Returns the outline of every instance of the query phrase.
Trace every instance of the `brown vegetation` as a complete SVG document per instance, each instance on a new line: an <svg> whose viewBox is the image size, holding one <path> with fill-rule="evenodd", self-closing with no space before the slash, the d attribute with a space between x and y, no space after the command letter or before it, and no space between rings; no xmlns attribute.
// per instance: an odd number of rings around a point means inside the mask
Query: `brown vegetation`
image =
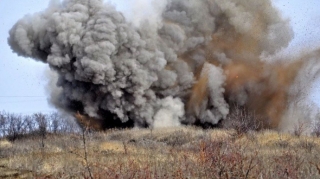
<svg viewBox="0 0 320 179"><path fill-rule="evenodd" d="M151 129L128 129L118 130L112 129L101 132L94 132L90 129L96 129L92 123L83 123L83 129L71 129L73 125L53 122L57 119L63 120L55 114L50 115L38 114L30 116L22 116L5 113L0 113L1 130L0 147L0 178L103 178L211 178L293 178L320 178L320 151L319 122L311 129L313 136L305 136L306 124L300 122L294 129L293 134L284 134L269 130L263 130L262 124L256 115L236 106L235 109L221 125L224 129L216 129L204 130L200 128L190 127ZM77 120L85 120L82 115L78 114Z"/></svg>
<svg viewBox="0 0 320 179"><path fill-rule="evenodd" d="M156 129L152 131L146 129L142 130L133 129L127 130L109 130L103 133L85 133L85 144L81 134L57 135L47 136L44 148L40 149L41 139L33 138L18 140L12 143L5 141L1 141L1 156L0 163L1 177L16 178L66 178L183 178L319 178L320 174L318 170L319 166L320 139L315 137L297 136L286 134L282 134L271 131L251 132L241 135L234 135L238 133L233 130L205 130L189 127L188 128Z"/></svg>

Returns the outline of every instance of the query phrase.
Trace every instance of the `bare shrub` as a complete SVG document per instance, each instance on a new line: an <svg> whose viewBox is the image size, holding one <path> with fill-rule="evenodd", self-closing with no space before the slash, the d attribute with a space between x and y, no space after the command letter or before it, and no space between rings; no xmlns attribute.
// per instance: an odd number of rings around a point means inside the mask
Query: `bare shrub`
<svg viewBox="0 0 320 179"><path fill-rule="evenodd" d="M36 122L37 121L33 120L33 117L29 115L25 115L23 118L24 122L25 122L26 128L27 133L34 133L32 132L36 131L37 127L36 126Z"/></svg>
<svg viewBox="0 0 320 179"><path fill-rule="evenodd" d="M298 137L299 137L306 131L308 126L307 127L307 123L301 120L299 120L297 124L296 123L293 130L293 134Z"/></svg>
<svg viewBox="0 0 320 179"><path fill-rule="evenodd" d="M317 137L320 137L320 121L318 121L313 125L312 130L312 134Z"/></svg>
<svg viewBox="0 0 320 179"><path fill-rule="evenodd" d="M48 130L47 132L48 128L48 119L47 115L41 113L37 113L33 115L33 118L36 122L38 127L37 132L40 137L40 143L41 141L40 145L42 149L43 148L45 147L45 140Z"/></svg>
<svg viewBox="0 0 320 179"><path fill-rule="evenodd" d="M253 151L249 154L245 154L244 150L246 150L245 146L239 146L232 143L232 141L221 141L203 140L200 144L200 153L199 159L201 164L202 163L204 167L204 176L205 178L209 177L214 176L214 178L252 178L257 175L259 168L258 168L260 161L258 156L258 151Z"/></svg>
<svg viewBox="0 0 320 179"><path fill-rule="evenodd" d="M0 112L0 137L6 136L7 135L6 131L6 127L7 119L4 114L4 112Z"/></svg>
<svg viewBox="0 0 320 179"><path fill-rule="evenodd" d="M268 177L275 178L287 178L296 179L300 178L300 173L302 164L304 163L304 159L294 151L285 151L279 156L275 158L274 159L274 165L271 166L273 171L274 171L272 175Z"/></svg>
<svg viewBox="0 0 320 179"><path fill-rule="evenodd" d="M278 140L275 140L273 145L278 148L283 149L287 149L291 147L290 140L286 139L284 139L284 137L280 134L278 132L279 137Z"/></svg>
<svg viewBox="0 0 320 179"><path fill-rule="evenodd" d="M41 136L45 136L47 132L48 128L48 119L47 115L40 113L35 113L33 116L33 118L36 122L37 123L38 131Z"/></svg>
<svg viewBox="0 0 320 179"><path fill-rule="evenodd" d="M229 129L234 129L236 132L236 134L241 135L249 132L250 131L256 131L264 127L263 126L262 120L259 119L259 116L258 116L251 112L247 110L246 109L246 108L238 106L234 106L231 111L226 120L223 120L223 127Z"/></svg>
<svg viewBox="0 0 320 179"><path fill-rule="evenodd" d="M50 131L55 134L58 133L59 129L62 125L61 123L63 122L60 115L56 112L52 113L51 113L49 117L50 118L49 123L49 131Z"/></svg>
<svg viewBox="0 0 320 179"><path fill-rule="evenodd" d="M308 152L312 152L312 151L316 146L317 148L317 144L313 141L302 140L298 142L297 147L304 149Z"/></svg>
<svg viewBox="0 0 320 179"><path fill-rule="evenodd" d="M80 127L75 120L73 116L65 115L67 114L62 114L58 112L54 112L49 115L47 115L48 119L48 132L55 133L53 134L62 133L81 133L81 129Z"/></svg>
<svg viewBox="0 0 320 179"><path fill-rule="evenodd" d="M1 117L6 119L3 120L4 124L5 122L4 126L5 134L7 138L8 139L12 141L13 141L19 138L25 134L27 133L27 123L21 115L12 114L8 113L3 113L5 114Z"/></svg>

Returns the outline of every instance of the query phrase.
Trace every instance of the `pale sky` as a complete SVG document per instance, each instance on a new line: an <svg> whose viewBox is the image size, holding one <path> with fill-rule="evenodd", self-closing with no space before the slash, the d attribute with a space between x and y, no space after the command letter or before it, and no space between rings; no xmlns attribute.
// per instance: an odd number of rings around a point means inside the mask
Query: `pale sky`
<svg viewBox="0 0 320 179"><path fill-rule="evenodd" d="M46 85L46 78L45 73L47 66L40 62L35 62L34 60L20 57L13 53L7 44L8 32L15 23L17 21L25 15L41 11L47 7L49 0L0 0L0 15L1 19L0 24L0 111L4 111L25 114L31 114L37 112L47 113L55 110L49 106L47 99L47 95L45 91ZM320 0L273 0L275 6L279 8L283 16L290 19L295 34L295 38L287 51L291 52L294 49L313 48L320 47ZM130 7L134 5L136 1L143 2L148 2L148 0L111 0L116 5L118 9L124 11L127 15ZM313 86L311 98L320 105L320 82ZM142 6L141 11L144 11Z"/></svg>

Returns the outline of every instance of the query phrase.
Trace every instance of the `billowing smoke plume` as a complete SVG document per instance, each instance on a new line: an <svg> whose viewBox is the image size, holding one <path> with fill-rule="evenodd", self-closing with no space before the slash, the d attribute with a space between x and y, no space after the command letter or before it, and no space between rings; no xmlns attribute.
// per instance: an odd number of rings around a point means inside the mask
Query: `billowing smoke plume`
<svg viewBox="0 0 320 179"><path fill-rule="evenodd" d="M106 127L123 126L153 127L174 126L185 124L216 124L225 119L232 109L233 104L243 106L261 116L268 127L277 128L288 108L288 104L296 99L297 95L292 88L296 85L300 69L307 68L306 62L318 57L314 54L311 59L307 56L292 62L266 62L262 57L269 57L288 45L294 35L287 20L282 18L269 0L242 0L236 1L228 0L171 0L163 1L155 7L156 17L151 16L154 20L129 21L111 5L105 4L100 0L66 0L53 3L42 13L26 16L16 23L10 32L9 43L14 52L22 56L30 57L48 64L57 73L56 86L50 88L52 92L51 101L57 107L73 114L78 112L89 118L106 122ZM320 52L313 52L319 56ZM313 73L317 73L318 68Z"/></svg>

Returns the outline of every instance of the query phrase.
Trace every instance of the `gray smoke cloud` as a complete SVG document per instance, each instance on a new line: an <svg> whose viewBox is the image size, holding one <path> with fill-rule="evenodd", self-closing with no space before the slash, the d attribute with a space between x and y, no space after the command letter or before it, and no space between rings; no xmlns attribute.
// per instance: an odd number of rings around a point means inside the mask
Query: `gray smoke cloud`
<svg viewBox="0 0 320 179"><path fill-rule="evenodd" d="M140 127L152 126L156 127L177 126L184 124L205 123L216 124L228 116L230 103L233 102L253 108L250 101L250 96L256 97L258 93L264 93L270 84L278 80L257 80L275 77L268 71L273 68L266 67L257 74L251 73L265 64L261 61L261 56L272 55L288 45L294 35L287 20L282 18L269 0L258 1L254 0L227 1L223 0L170 0L154 3L152 19L142 18L141 13L129 21L111 5L107 4L100 0L64 0L63 2L53 1L45 11L26 16L19 20L10 31L8 42L14 52L25 57L30 57L48 64L57 75L51 75L50 87L52 103L58 108L74 114L78 111L82 114L91 118L102 119L109 123L111 128L114 124L132 125ZM261 115L267 113L267 109L261 111ZM239 78L237 82L233 81L234 77ZM140 0L136 5L143 4Z"/></svg>

